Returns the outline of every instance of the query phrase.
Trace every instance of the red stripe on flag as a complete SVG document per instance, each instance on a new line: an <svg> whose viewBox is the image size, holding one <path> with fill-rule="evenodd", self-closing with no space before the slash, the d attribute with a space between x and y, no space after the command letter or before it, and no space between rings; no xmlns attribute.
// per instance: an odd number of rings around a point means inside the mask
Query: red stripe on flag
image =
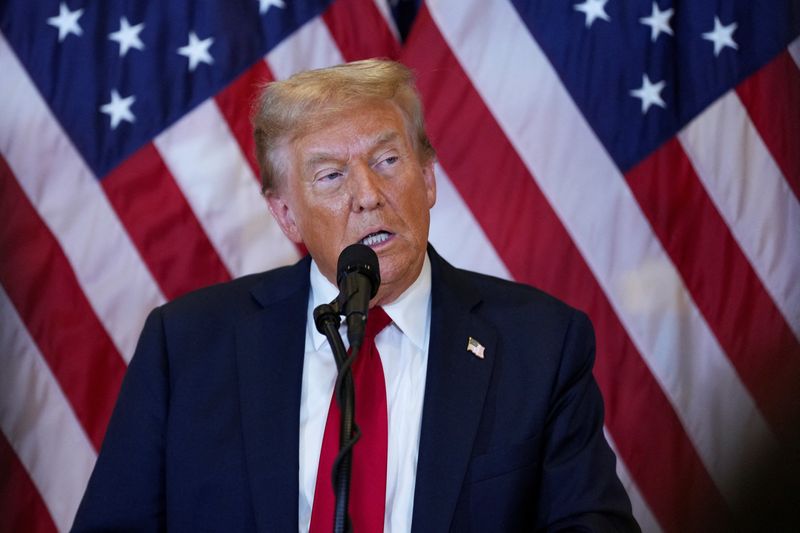
<svg viewBox="0 0 800 533"><path fill-rule="evenodd" d="M640 357L599 285L550 206L443 40L427 10L422 7L402 58L417 71L431 135L443 166L516 280L534 284L580 308L588 310L598 334L596 375L608 407L606 422L633 477L661 525L668 531L685 531L711 520L727 520L728 511L717 488L709 476L667 399ZM480 132L482 150L476 152L469 143L473 132ZM485 179L500 175L504 179Z"/></svg>
<svg viewBox="0 0 800 533"><path fill-rule="evenodd" d="M109 173L101 182L104 191L156 281L166 297L172 299L194 289L227 280L231 277L162 159L152 143L148 143Z"/></svg>
<svg viewBox="0 0 800 533"><path fill-rule="evenodd" d="M69 263L58 243L27 198L14 177L4 158L0 157L0 211L5 218L0 230L0 281L64 392L77 417L97 450L100 446L126 367L124 362L85 296Z"/></svg>
<svg viewBox="0 0 800 533"><path fill-rule="evenodd" d="M797 198L800 199L800 71L788 51L785 51L740 84L736 90L758 132Z"/></svg>
<svg viewBox="0 0 800 533"><path fill-rule="evenodd" d="M252 107L261 87L265 84L275 79L265 61L260 60L239 76L224 89L214 97L217 105L232 134L249 164L257 181L261 181L260 172L258 168L253 130L250 118ZM308 253L303 243L294 243L301 256Z"/></svg>
<svg viewBox="0 0 800 533"><path fill-rule="evenodd" d="M339 49L346 61L351 61L381 56L394 59L398 57L401 47L387 26L386 21L372 1L354 0L337 0L331 4L322 16L329 30L336 41Z"/></svg>
<svg viewBox="0 0 800 533"><path fill-rule="evenodd" d="M672 139L626 174L626 179L655 232L677 268L701 312L762 412L778 434L786 434L786 422L792 419L787 407L797 402L797 386L800 382L800 345L737 243L731 232L708 196L678 140Z"/></svg>
<svg viewBox="0 0 800 533"><path fill-rule="evenodd" d="M17 532L48 533L58 531L38 491L3 433L0 431L0 532Z"/></svg>
<svg viewBox="0 0 800 533"><path fill-rule="evenodd" d="M250 111L261 86L275 79L264 60L260 60L235 79L224 89L215 96L218 107L253 171L254 175L260 179L256 156L252 125L250 121Z"/></svg>

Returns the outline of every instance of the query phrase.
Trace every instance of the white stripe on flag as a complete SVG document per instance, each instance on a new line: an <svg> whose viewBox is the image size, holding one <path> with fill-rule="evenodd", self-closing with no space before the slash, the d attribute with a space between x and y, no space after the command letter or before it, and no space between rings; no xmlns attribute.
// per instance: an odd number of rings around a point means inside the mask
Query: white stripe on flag
<svg viewBox="0 0 800 533"><path fill-rule="evenodd" d="M259 193L259 184L213 99L209 99L187 114L157 137L154 142L170 171L219 255L233 277L257 272L294 262L298 257L297 249L284 235L269 213L266 202Z"/></svg>
<svg viewBox="0 0 800 533"><path fill-rule="evenodd" d="M732 90L711 105L680 132L679 138L703 185L770 295L796 335L800 339L800 237L800 205L755 128L736 92Z"/></svg>
<svg viewBox="0 0 800 533"><path fill-rule="evenodd" d="M396 22L391 12L391 9L389 5L389 0L373 0L378 10L386 22L386 24L395 39L399 40L400 37ZM390 0L395 4L398 0Z"/></svg>
<svg viewBox="0 0 800 533"><path fill-rule="evenodd" d="M96 314L126 361L132 356L138 335L148 311L163 302L164 298L106 197L98 181L55 119L4 37L0 35L0 117L0 148L27 196L59 242ZM36 147L47 146L48 152L45 157Z"/></svg>
<svg viewBox="0 0 800 533"><path fill-rule="evenodd" d="M35 485L59 531L66 531L70 528L96 459L96 455L92 445L82 428L57 382L4 290L0 287L0 381L0 427Z"/></svg>
<svg viewBox="0 0 800 533"><path fill-rule="evenodd" d="M633 514L643 533L660 533L662 530L647 504L644 500L638 488L632 478L626 466L620 457L617 447L606 428L604 426L604 434L616 457L616 472L623 486L630 497Z"/></svg>
<svg viewBox="0 0 800 533"><path fill-rule="evenodd" d="M298 71L325 67L345 62L329 30L321 17L315 17L283 41L269 52L266 57L267 63L276 79L286 79Z"/></svg>
<svg viewBox="0 0 800 533"><path fill-rule="evenodd" d="M510 274L481 227L440 165L435 166L437 193L437 201L431 212L431 222L429 240L441 255L456 266L506 279L512 279Z"/></svg>
<svg viewBox="0 0 800 533"><path fill-rule="evenodd" d="M789 46L788 51L793 59L798 68L800 68L800 37L796 38Z"/></svg>
<svg viewBox="0 0 800 533"><path fill-rule="evenodd" d="M695 305L670 260L653 233L623 177L561 83L552 66L509 2L429 1L430 12L467 73L580 250L640 353L676 410L707 469L725 497L732 500L736 482L736 474L756 445L774 445L775 439ZM646 280L648 290L631 294L629 287L641 288Z"/></svg>

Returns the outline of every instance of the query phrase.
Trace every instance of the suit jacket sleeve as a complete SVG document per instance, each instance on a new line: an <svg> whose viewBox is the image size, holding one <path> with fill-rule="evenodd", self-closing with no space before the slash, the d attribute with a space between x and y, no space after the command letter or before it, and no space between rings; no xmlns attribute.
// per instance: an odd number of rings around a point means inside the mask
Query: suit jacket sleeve
<svg viewBox="0 0 800 533"><path fill-rule="evenodd" d="M164 454L168 393L168 368L161 308L153 311L148 318L127 372L96 464L74 522L73 531L158 531L166 529L165 512L165 473Z"/></svg>
<svg viewBox="0 0 800 533"><path fill-rule="evenodd" d="M615 472L615 458L606 441L603 432L603 403L601 394L592 374L595 352L594 334L590 323L585 314L575 311L565 336L560 362L550 400L544 431L539 498L538 528L553 531L565 529L595 531L638 531L638 527L632 517L629 500Z"/></svg>

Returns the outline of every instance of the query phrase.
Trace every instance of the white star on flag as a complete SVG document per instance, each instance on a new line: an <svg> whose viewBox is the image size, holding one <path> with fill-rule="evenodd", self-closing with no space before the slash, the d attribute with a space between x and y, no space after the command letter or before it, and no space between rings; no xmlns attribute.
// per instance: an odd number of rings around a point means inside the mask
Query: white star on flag
<svg viewBox="0 0 800 533"><path fill-rule="evenodd" d="M651 41L654 43L661 32L665 33L669 35L674 35L669 23L670 18L673 16L674 10L671 8L661 11L655 1L652 4L652 9L651 14L647 17L643 17L639 19L641 23L650 27L651 31Z"/></svg>
<svg viewBox="0 0 800 533"><path fill-rule="evenodd" d="M714 23L714 29L708 32L701 34L703 38L714 43L714 53L717 57L724 47L730 47L734 49L738 49L737 43L733 39L732 35L738 25L735 21L726 26L721 23L718 17L715 16Z"/></svg>
<svg viewBox="0 0 800 533"><path fill-rule="evenodd" d="M206 39L200 40L194 32L190 32L188 44L178 49L178 54L185 56L189 59L189 70L194 71L199 63L213 64L213 58L208 51L214 40L212 37Z"/></svg>
<svg viewBox="0 0 800 533"><path fill-rule="evenodd" d="M117 90L113 89L111 92L111 101L101 106L100 111L105 114L109 115L111 122L111 130L115 129L123 120L133 123L135 121L135 117L130 109L131 105L135 102L135 96L132 95L124 98L121 98Z"/></svg>
<svg viewBox="0 0 800 533"><path fill-rule="evenodd" d="M81 17L84 10L82 8L71 12L64 2L61 1L58 16L48 18L47 23L52 26L58 28L59 34L59 42L62 42L70 33L78 36L82 35L82 29L78 23L79 18Z"/></svg>
<svg viewBox="0 0 800 533"><path fill-rule="evenodd" d="M259 13L264 14L268 11L270 7L285 8L284 0L259 0Z"/></svg>
<svg viewBox="0 0 800 533"><path fill-rule="evenodd" d="M594 21L599 18L606 21L611 21L610 17L605 10L605 5L609 0L586 0L581 4L574 5L574 9L584 13L586 17L585 24L587 28L591 27Z"/></svg>
<svg viewBox="0 0 800 533"><path fill-rule="evenodd" d="M117 42L120 46L120 57L124 57L130 48L134 48L142 51L145 47L139 36L144 27L143 22L134 26L130 25L126 17L121 17L120 22L120 30L109 34L109 39Z"/></svg>
<svg viewBox="0 0 800 533"><path fill-rule="evenodd" d="M665 81L660 81L654 84L650 80L647 74L643 74L643 78L642 85L639 89L631 90L629 94L641 100L642 114L645 114L652 105L656 105L665 109L666 105L661 97L660 93L665 86Z"/></svg>

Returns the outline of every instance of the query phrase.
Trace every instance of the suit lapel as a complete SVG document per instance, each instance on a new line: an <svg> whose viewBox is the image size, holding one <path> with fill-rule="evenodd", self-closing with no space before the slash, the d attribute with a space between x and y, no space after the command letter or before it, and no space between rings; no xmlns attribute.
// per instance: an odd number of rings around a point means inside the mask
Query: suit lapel
<svg viewBox="0 0 800 533"><path fill-rule="evenodd" d="M275 278L253 289L252 294L262 307L237 325L236 349L239 374L239 389L246 462L251 487L256 523L260 531L298 531L298 510L299 418L306 319L309 285L308 279L309 261L305 260L286 270Z"/></svg>
<svg viewBox="0 0 800 533"><path fill-rule="evenodd" d="M466 284L459 273L443 260L429 246L432 268L432 305L431 332L416 481L412 526L412 531L448 531L464 480L481 415L495 355L496 333L493 327L479 318L473 311L480 301L475 289ZM467 350L468 337L473 337L486 348L483 360Z"/></svg>

